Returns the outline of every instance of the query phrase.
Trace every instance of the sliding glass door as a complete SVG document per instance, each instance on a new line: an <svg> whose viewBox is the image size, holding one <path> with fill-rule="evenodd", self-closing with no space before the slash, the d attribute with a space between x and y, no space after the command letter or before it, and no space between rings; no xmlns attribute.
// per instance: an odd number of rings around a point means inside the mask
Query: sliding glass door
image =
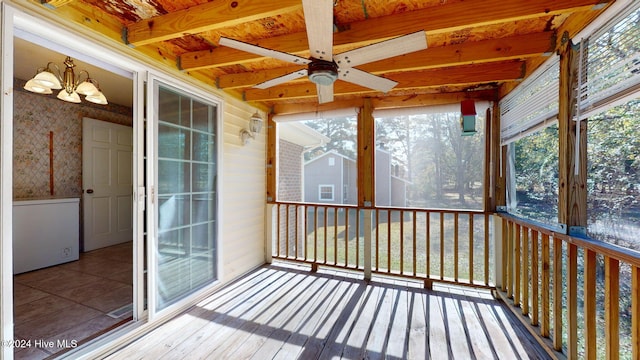
<svg viewBox="0 0 640 360"><path fill-rule="evenodd" d="M152 84L153 126L154 139L149 139L150 143L155 143L152 167L157 175L150 196L153 209L155 233L151 238L153 242L152 273L154 312L159 312L217 280L217 226L218 194L217 189L218 165L218 130L219 104L155 80Z"/></svg>

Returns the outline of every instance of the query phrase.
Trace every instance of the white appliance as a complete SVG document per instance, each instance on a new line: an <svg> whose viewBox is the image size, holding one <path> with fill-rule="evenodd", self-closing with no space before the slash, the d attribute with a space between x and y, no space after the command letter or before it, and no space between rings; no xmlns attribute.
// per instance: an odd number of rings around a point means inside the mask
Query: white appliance
<svg viewBox="0 0 640 360"><path fill-rule="evenodd" d="M79 259L79 198L64 198L60 199L24 200L13 201L13 254L14 274L22 273Z"/></svg>

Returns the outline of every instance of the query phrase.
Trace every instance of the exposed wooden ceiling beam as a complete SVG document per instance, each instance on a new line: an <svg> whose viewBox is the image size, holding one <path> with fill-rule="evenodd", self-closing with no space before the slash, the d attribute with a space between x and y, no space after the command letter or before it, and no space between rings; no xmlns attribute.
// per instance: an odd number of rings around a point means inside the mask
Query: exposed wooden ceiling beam
<svg viewBox="0 0 640 360"><path fill-rule="evenodd" d="M408 72L391 74L387 77L398 82L394 90L436 87L454 85L478 84L521 79L524 73L524 61L509 61L509 62L459 66L439 69L433 69L414 72ZM267 89L248 89L244 91L244 98L248 101L280 101L316 97L316 85L308 81L302 84L280 86ZM375 94L379 92L342 81L337 81L334 85L334 92L336 96L347 94Z"/></svg>
<svg viewBox="0 0 640 360"><path fill-rule="evenodd" d="M459 92L423 94L412 96L393 96L377 98L372 99L372 106L376 109L382 109L406 107L428 106L458 103L465 99L470 99L494 101L497 100L497 89L493 89L489 90Z"/></svg>
<svg viewBox="0 0 640 360"><path fill-rule="evenodd" d="M429 48L425 50L393 58L362 65L358 69L377 74L383 74L393 72L422 70L445 66L463 65L475 63L521 59L546 53L552 53L555 49L555 34L551 31L538 33L460 44ZM285 74L296 71L304 67L293 66L281 68L222 75L217 80L218 87L224 89L248 87ZM298 82L305 81L302 77Z"/></svg>
<svg viewBox="0 0 640 360"><path fill-rule="evenodd" d="M440 93L394 96L387 96L379 98L375 97L371 99L372 104L375 109L380 109L440 105L457 103L464 99L472 99L493 101L497 100L497 89L486 90L463 92ZM362 98L357 99L341 100L323 104L317 104L317 102L301 102L295 103L279 102L274 105L271 113L278 114L303 113L307 112L324 111L362 106L363 102Z"/></svg>
<svg viewBox="0 0 640 360"><path fill-rule="evenodd" d="M334 52L339 53L345 45L365 45L392 37L423 30L430 34L453 31L472 26L479 26L551 15L587 10L605 1L601 0L512 0L508 1L498 0L469 0L403 13L370 19L350 24L347 29L334 35ZM180 67L184 70L192 70L211 67L217 67L263 60L263 57L224 47L220 47L210 50L183 53L180 58ZM261 40L252 43L260 46L300 55L304 55L309 50L305 31Z"/></svg>
<svg viewBox="0 0 640 360"><path fill-rule="evenodd" d="M231 0L209 2L179 11L139 21L127 27L126 36L126 41L135 46L139 46L183 36L187 34L194 34L221 28L233 26L246 22L277 15L301 9L302 5L300 0L283 0L273 1L251 0L239 1Z"/></svg>

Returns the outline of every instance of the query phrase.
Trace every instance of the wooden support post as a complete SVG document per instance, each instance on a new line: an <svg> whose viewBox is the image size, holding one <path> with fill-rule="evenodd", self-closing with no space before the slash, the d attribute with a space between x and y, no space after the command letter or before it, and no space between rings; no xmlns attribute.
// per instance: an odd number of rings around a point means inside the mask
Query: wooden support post
<svg viewBox="0 0 640 360"><path fill-rule="evenodd" d="M586 122L574 121L577 101L576 89L578 85L578 64L579 54L570 41L567 33L562 37L565 42L560 55L559 98L558 128L559 144L558 154L559 158L558 223L566 225L566 233L571 234L575 233L582 234L586 232L587 218L586 157ZM578 280L577 265L577 247L572 244L568 244L568 259L566 279L567 293L567 358L576 358L578 345L577 332L577 284ZM554 326L554 345L558 350L562 345L562 321ZM554 304L561 302L562 288L560 283L554 282ZM554 318L557 322L562 313L554 311ZM563 269L555 267L554 272L554 277L558 276L555 272ZM580 139L577 138L578 126L580 126ZM556 261L558 254L554 252L554 262Z"/></svg>
<svg viewBox="0 0 640 360"><path fill-rule="evenodd" d="M491 212L495 211L495 187L491 186L493 181L495 180L495 159L492 157L494 148L496 148L494 142L499 146L499 131L497 134L497 138L494 138L493 128L494 126L494 113L497 106L497 101L496 101L493 109L487 107L485 119L485 153L483 166L484 172L483 185L483 195L484 201L483 208L485 212Z"/></svg>
<svg viewBox="0 0 640 360"><path fill-rule="evenodd" d="M267 120L267 137L266 170L266 194L268 203L275 202L277 199L277 187L276 170L278 165L277 162L277 133L276 124L273 120L273 115L269 113Z"/></svg>
<svg viewBox="0 0 640 360"><path fill-rule="evenodd" d="M375 121L373 117L373 107L370 99L364 99L363 105L358 115L357 134L358 150L357 155L358 183L358 207L365 207L364 214L364 264L364 276L365 280L370 280L372 273L372 234L373 230L372 223L372 211L367 209L375 207Z"/></svg>
<svg viewBox="0 0 640 360"><path fill-rule="evenodd" d="M584 229L587 224L587 204L586 169L587 165L586 152L587 134L585 121L579 122L574 121L577 101L575 90L578 82L578 63L579 55L572 45L570 40L565 35L566 45L560 55L559 100L558 126L559 130L559 156L558 223L567 225L567 233L573 232L577 229ZM577 123L581 126L580 131L578 165L579 171L576 175L576 145Z"/></svg>
<svg viewBox="0 0 640 360"><path fill-rule="evenodd" d="M375 121L372 114L373 109L371 99L365 99L364 104L358 115L357 134L358 157L357 161L358 173L358 206L368 208L375 206L375 168L374 159L375 147Z"/></svg>

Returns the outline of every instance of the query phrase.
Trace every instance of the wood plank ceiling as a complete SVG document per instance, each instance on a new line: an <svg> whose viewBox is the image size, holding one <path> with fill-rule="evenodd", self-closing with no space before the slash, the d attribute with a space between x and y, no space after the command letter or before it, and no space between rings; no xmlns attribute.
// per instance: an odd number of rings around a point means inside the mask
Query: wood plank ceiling
<svg viewBox="0 0 640 360"><path fill-rule="evenodd" d="M223 36L306 57L309 53L301 0L265 1L261 0L157 0L31 0L49 7L54 15L80 24L136 49L145 55L188 73L192 76L276 113L304 112L359 105L364 97L370 97L378 108L457 102L464 98L495 100L509 91L561 46L565 34L574 35L608 5L604 0L334 0L334 54L387 39L421 30L426 32L428 49L363 65L357 68L397 81L398 85L386 94L338 80L334 85L335 101L318 106L315 86L306 77L263 90L252 88L256 84L301 68L278 60L263 57L218 45L219 39Z"/></svg>

